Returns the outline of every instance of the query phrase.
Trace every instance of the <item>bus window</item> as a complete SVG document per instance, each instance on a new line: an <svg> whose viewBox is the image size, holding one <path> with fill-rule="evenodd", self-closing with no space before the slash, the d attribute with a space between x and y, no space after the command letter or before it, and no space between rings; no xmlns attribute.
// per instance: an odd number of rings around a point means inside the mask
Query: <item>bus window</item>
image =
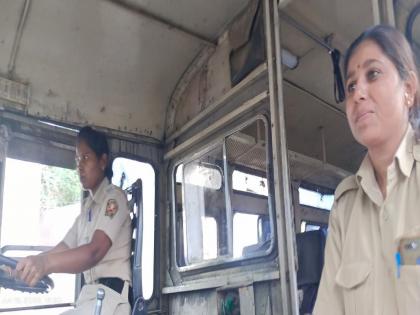
<svg viewBox="0 0 420 315"><path fill-rule="evenodd" d="M59 243L74 221L80 211L81 189L76 171L69 169L8 158L6 159L1 238L2 254L12 257L20 257L35 254ZM75 298L75 275L67 274L52 274L51 277L55 284L55 288L47 294L32 294L0 288L0 308L11 308L29 306L62 304L73 303ZM39 250L28 251L25 247L32 248L36 245ZM60 312L66 309L60 308Z"/></svg>
<svg viewBox="0 0 420 315"><path fill-rule="evenodd" d="M217 257L217 224L216 220L212 217L204 217L202 222L203 226L203 259L206 260L213 259Z"/></svg>
<svg viewBox="0 0 420 315"><path fill-rule="evenodd" d="M258 220L259 216L257 215L238 212L234 214L233 221L233 245L234 257L240 257L243 255L243 251L246 247L258 243Z"/></svg>
<svg viewBox="0 0 420 315"><path fill-rule="evenodd" d="M143 199L143 227L142 262L142 287L143 297L146 301L151 298L153 294L154 284L153 280L154 268L154 245L155 223L155 172L152 166L148 163L141 162L126 158L118 157L114 159L112 166L113 172L113 176L112 180L113 184L125 189L129 187L138 179L142 179Z"/></svg>
<svg viewBox="0 0 420 315"><path fill-rule="evenodd" d="M223 155L222 146L218 145L217 147L203 154L199 157L184 164L180 164L177 168L176 173L176 177L180 183L176 185L177 190L182 189L183 226L184 226L183 235L178 237L182 239L184 254L182 260L187 264L194 264L228 254L226 232L226 212L225 195L222 188L224 183L223 178L222 167ZM216 243L216 249L213 247Z"/></svg>
<svg viewBox="0 0 420 315"><path fill-rule="evenodd" d="M320 224L310 222L303 220L301 222L301 227L300 232L304 232L313 231L321 229L322 225Z"/></svg>
<svg viewBox="0 0 420 315"><path fill-rule="evenodd" d="M268 196L268 192L267 179L263 177L250 174L236 170L234 170L232 176L232 186L234 190L240 190L238 191L248 192Z"/></svg>
<svg viewBox="0 0 420 315"><path fill-rule="evenodd" d="M271 245L272 237L270 232L272 224L272 217L270 211L267 178L267 127L263 118L254 120L210 147L194 154L192 159L187 158L176 166L173 175L175 204L174 209L177 260L178 266L202 265L208 261L217 259L217 263L251 257L260 256L267 253ZM261 235L261 217L268 218L268 225L264 223L264 230L265 236Z"/></svg>
<svg viewBox="0 0 420 315"><path fill-rule="evenodd" d="M326 210L331 210L334 200L334 195L332 194L322 194L318 192L300 187L298 188L299 194L299 204L309 206Z"/></svg>

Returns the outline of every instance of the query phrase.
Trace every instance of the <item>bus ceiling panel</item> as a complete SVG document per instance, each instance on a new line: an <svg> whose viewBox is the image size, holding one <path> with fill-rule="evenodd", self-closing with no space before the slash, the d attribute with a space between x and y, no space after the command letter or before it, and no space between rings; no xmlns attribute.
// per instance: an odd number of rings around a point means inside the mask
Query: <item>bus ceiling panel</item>
<svg viewBox="0 0 420 315"><path fill-rule="evenodd" d="M355 172L364 154L364 150L354 139L349 128L345 115L332 109L323 102L307 93L296 89L288 85L284 85L284 97L286 121L286 132L289 150L291 150L336 166L350 172Z"/></svg>
<svg viewBox="0 0 420 315"><path fill-rule="evenodd" d="M27 112L31 115L67 123L90 124L152 137L159 140L163 138L165 111L171 94L179 78L204 44L196 39L180 33L172 32L170 28L146 19L142 19L139 15L107 1L86 1L82 0L66 1L45 0L32 2L21 40L16 62L16 73L12 74L15 80L29 83L31 91L31 97ZM1 20L7 17L5 12L13 11L16 16L22 12L16 9L13 1L3 3L0 13ZM0 54L0 65L7 65L10 56ZM14 32L14 28L9 26L5 29Z"/></svg>
<svg viewBox="0 0 420 315"><path fill-rule="evenodd" d="M136 10L157 18L182 29L188 30L195 33L203 38L207 38L208 41L215 42L225 28L248 4L251 0L214 0L210 1L204 0L176 0L178 1L164 0L159 1L153 0L112 0L112 2L125 4Z"/></svg>
<svg viewBox="0 0 420 315"><path fill-rule="evenodd" d="M377 10L373 1L357 0L353 1L339 0L322 0L316 1L294 0L280 12L280 26L282 46L299 58L299 66L292 70L285 69L284 77L330 103L336 105L334 94L334 77L332 60L329 49L338 49L343 55L350 42L367 27L374 23Z"/></svg>
<svg viewBox="0 0 420 315"><path fill-rule="evenodd" d="M305 182L318 186L328 188L334 190L343 179L351 174L351 173L340 168L334 166L330 164L289 150L289 160L291 180L298 183Z"/></svg>
<svg viewBox="0 0 420 315"><path fill-rule="evenodd" d="M0 30L1 28L0 37L0 73L3 75L7 73L8 65L10 58L17 28L19 20L20 13L23 6L24 0L18 0L16 1L2 1L1 5L0 16Z"/></svg>
<svg viewBox="0 0 420 315"><path fill-rule="evenodd" d="M337 104L334 97L334 77L333 68L330 56L325 49L319 46L315 46L299 59L299 66L293 70L285 70L284 77L287 81L291 82L322 99L333 106L337 107L337 109L343 111L343 104Z"/></svg>
<svg viewBox="0 0 420 315"><path fill-rule="evenodd" d="M321 0L315 1L295 0L286 6L282 12L296 21L305 29L324 39L332 35L332 40L331 45L340 50L344 50L350 42L360 34L365 28L374 24L378 17L378 5L376 1L355 0L351 1L343 0ZM285 33L286 37L281 39L290 44L297 38L289 37ZM310 39L306 36L308 41Z"/></svg>

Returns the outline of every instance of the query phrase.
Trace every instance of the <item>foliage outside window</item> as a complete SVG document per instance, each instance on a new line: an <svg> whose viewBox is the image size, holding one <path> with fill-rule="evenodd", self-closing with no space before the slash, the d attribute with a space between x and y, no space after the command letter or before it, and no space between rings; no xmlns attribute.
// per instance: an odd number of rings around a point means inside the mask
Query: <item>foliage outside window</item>
<svg viewBox="0 0 420 315"><path fill-rule="evenodd" d="M77 173L75 171L62 168L44 165L41 169L41 210L44 211L54 208L76 203L80 202L81 190L79 179Z"/></svg>
<svg viewBox="0 0 420 315"><path fill-rule="evenodd" d="M9 245L12 249L2 254L14 257L36 254L39 252L32 250L18 250L13 248L14 245L33 246L54 246L60 242L80 212L81 188L77 173L74 169L68 169L15 159L6 158L4 190L2 209L1 243L0 247ZM54 290L46 294L39 294L27 293L0 288L0 308L30 307L44 305L54 305L62 303L74 303L75 275L71 274L51 274L55 286ZM61 308L55 313L65 311Z"/></svg>
<svg viewBox="0 0 420 315"><path fill-rule="evenodd" d="M259 256L267 254L271 244L271 213L269 209L269 190L267 182L267 128L264 119L256 119L239 130L225 137L218 143L194 155L194 158L185 160L176 166L174 171L175 221L176 253L178 266L200 265L210 262L214 263Z"/></svg>

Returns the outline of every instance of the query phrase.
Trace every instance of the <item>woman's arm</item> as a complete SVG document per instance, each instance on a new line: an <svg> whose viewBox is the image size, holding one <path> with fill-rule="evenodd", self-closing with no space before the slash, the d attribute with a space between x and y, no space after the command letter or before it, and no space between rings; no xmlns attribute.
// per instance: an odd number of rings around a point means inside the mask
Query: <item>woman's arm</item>
<svg viewBox="0 0 420 315"><path fill-rule="evenodd" d="M51 251L34 256L29 256L19 261L16 270L20 279L33 286L44 276L51 273L78 273L88 269L94 266L105 256L112 244L112 243L108 236L101 230L95 230L91 242L82 246L70 249L63 243L59 244L54 248Z"/></svg>
<svg viewBox="0 0 420 315"><path fill-rule="evenodd" d="M69 247L62 241L53 248L44 252L43 252L38 255L45 255L49 254L62 252L69 249Z"/></svg>

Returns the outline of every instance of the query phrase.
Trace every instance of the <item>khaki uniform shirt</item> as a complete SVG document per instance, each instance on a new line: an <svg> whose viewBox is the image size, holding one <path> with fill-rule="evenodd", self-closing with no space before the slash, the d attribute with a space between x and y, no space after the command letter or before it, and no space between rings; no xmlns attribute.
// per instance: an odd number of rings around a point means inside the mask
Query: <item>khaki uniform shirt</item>
<svg viewBox="0 0 420 315"><path fill-rule="evenodd" d="M132 231L127 199L125 193L117 187L109 183L108 179L104 178L94 195L91 194L83 200L81 213L77 218L75 222L63 240L65 244L71 248L79 247L90 242L95 230L101 230L108 236L112 243L110 248L107 253L99 263L90 269L83 272L86 284L92 284L98 279L104 277L117 277L131 284L131 270L130 263Z"/></svg>
<svg viewBox="0 0 420 315"><path fill-rule="evenodd" d="M330 217L329 229L325 253L325 262L314 312L317 315L357 315L397 315L420 314L420 265L402 266L398 275L395 255L398 249L400 239L407 235L420 234L420 145L416 143L413 131L410 126L398 149L394 160L387 170L387 196L384 200L375 178L374 171L368 156L363 160L360 168L356 174L345 179L336 189L334 205Z"/></svg>

